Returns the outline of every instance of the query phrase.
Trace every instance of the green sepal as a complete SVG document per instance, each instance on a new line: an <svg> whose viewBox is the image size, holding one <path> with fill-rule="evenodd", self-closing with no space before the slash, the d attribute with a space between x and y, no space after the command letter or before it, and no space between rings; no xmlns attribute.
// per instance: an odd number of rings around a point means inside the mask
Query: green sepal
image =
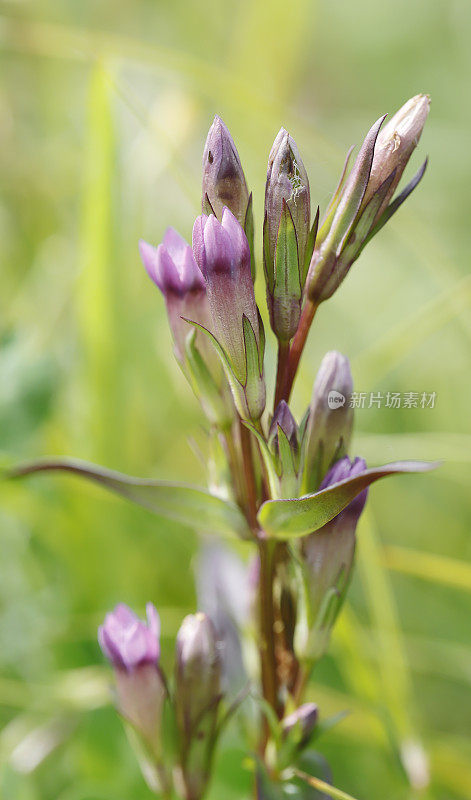
<svg viewBox="0 0 471 800"><path fill-rule="evenodd" d="M314 220L309 235L306 246L306 250L303 268L301 274L301 286L304 287L310 264L314 250L315 249L318 231L320 210L318 205Z"/></svg>
<svg viewBox="0 0 471 800"><path fill-rule="evenodd" d="M402 191L389 205L385 210L374 227L369 234L363 245L364 246L374 237L396 212L402 204L408 197L420 182L422 180L428 164L428 158L426 158L423 164L409 183Z"/></svg>
<svg viewBox="0 0 471 800"><path fill-rule="evenodd" d="M250 419L255 420L259 419L265 407L265 386L263 376L263 372L260 363L260 357L259 346L251 323L245 313L242 318L245 355L246 369L246 373L244 389L247 407Z"/></svg>
<svg viewBox="0 0 471 800"><path fill-rule="evenodd" d="M342 190L346 180L348 168L351 156L356 146L352 145L349 149L346 156L343 168L339 182L327 208L317 234L317 243L318 247L322 244L329 230L339 202Z"/></svg>
<svg viewBox="0 0 471 800"><path fill-rule="evenodd" d="M279 478L274 457L271 452L264 437L261 433L253 424L248 421L244 421L243 423L248 429L254 435L258 442L260 447L260 451L268 474L268 478L270 486L270 491L272 496L277 497L279 492Z"/></svg>
<svg viewBox="0 0 471 800"><path fill-rule="evenodd" d="M272 296L274 284L274 265L270 250L269 231L268 216L265 211L263 226L263 261L265 277L268 294Z"/></svg>
<svg viewBox="0 0 471 800"><path fill-rule="evenodd" d="M344 242L342 251L337 251L337 257L341 257L346 263L351 264L360 254L365 245L374 222L374 221L396 175L395 168L377 190L366 205L364 209L359 212L358 218L353 226L348 240Z"/></svg>
<svg viewBox="0 0 471 800"><path fill-rule="evenodd" d="M301 309L302 288L300 270L298 241L295 227L291 212L287 203L283 200L274 258L274 281L271 296L271 322L273 330L280 341L288 342L294 335L298 326Z"/></svg>
<svg viewBox="0 0 471 800"><path fill-rule="evenodd" d="M381 126L386 115L383 115L370 129L361 147L351 172L342 190L329 231L323 243L323 250L336 252L341 251L344 243L348 239L360 208L366 189L370 175L376 141Z"/></svg>
<svg viewBox="0 0 471 800"><path fill-rule="evenodd" d="M230 428L233 418L229 404L225 403L220 391L213 377L196 345L196 329L192 329L186 339L185 344L186 364L192 388L195 394L201 401L203 408L211 423L216 425L223 430Z"/></svg>
<svg viewBox="0 0 471 800"><path fill-rule="evenodd" d="M249 245L251 257L251 269L252 281L255 282L256 272L254 245L254 229L253 206L253 196L251 191L249 196L244 223L244 229Z"/></svg>

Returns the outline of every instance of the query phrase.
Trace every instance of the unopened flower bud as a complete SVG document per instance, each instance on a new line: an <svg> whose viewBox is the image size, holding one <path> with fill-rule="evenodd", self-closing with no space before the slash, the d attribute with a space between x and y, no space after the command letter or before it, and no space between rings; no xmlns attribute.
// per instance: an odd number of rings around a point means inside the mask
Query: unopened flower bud
<svg viewBox="0 0 471 800"><path fill-rule="evenodd" d="M346 177L349 155L339 185L332 199L320 228L310 265L306 285L306 294L315 306L332 296L367 243L383 226L397 210L419 183L425 171L427 160L414 177L395 199L390 202L412 153L419 139L429 112L430 98L423 94L414 97L403 106L380 131L385 117L380 118L369 131L361 147L350 174Z"/></svg>
<svg viewBox="0 0 471 800"><path fill-rule="evenodd" d="M279 453L278 428L282 430L291 446L297 451L298 447L298 426L286 401L282 400L277 407L274 414L270 427L268 439L275 451Z"/></svg>
<svg viewBox="0 0 471 800"><path fill-rule="evenodd" d="M295 142L283 127L276 138L269 156L265 196L264 249L264 264L271 326L280 341L289 342L297 330L301 311L302 295L306 273L305 266L310 230L310 194L308 177Z"/></svg>
<svg viewBox="0 0 471 800"><path fill-rule="evenodd" d="M186 616L177 635L176 650L175 691L176 710L181 742L181 779L185 788L185 796L190 800L199 800L203 795L209 778L210 764L215 744L219 706L221 698L221 677L222 667L220 650L215 629L208 616L202 613Z"/></svg>
<svg viewBox="0 0 471 800"><path fill-rule="evenodd" d="M300 431L286 401L282 400L276 408L270 427L268 439L268 447L271 454L271 468L268 473L270 477L270 487L274 497L289 498L298 496L301 476L301 450ZM265 453L264 458L268 458Z"/></svg>
<svg viewBox="0 0 471 800"><path fill-rule="evenodd" d="M350 405L350 397L353 390L353 383L348 358L336 351L330 351L324 357L315 380L307 431L306 461L303 487L305 492L312 492L317 490L322 479L331 465L346 453L350 441L353 424L353 410Z"/></svg>
<svg viewBox="0 0 471 800"><path fill-rule="evenodd" d="M272 270L284 200L293 218L299 249L299 262L303 264L310 228L310 191L307 173L294 140L285 129L281 128L274 142L269 156L265 194L265 211L267 218L270 265L268 268Z"/></svg>
<svg viewBox="0 0 471 800"><path fill-rule="evenodd" d="M367 498L368 490L364 490L336 517L317 531L300 540L301 556L305 578L307 613L310 631L306 655L314 660L322 656L327 647L331 631L341 607L349 584L353 565L356 541L356 528ZM366 470L366 462L361 458L356 458L352 461L346 456L338 461L328 472L320 486L321 490L346 479L355 477Z"/></svg>
<svg viewBox="0 0 471 800"><path fill-rule="evenodd" d="M206 293L206 285L202 274L194 258L192 249L173 228L168 228L161 244L156 248L141 239L139 246L142 261L150 277L163 294L175 345L175 353L178 360L183 363L185 351L185 340L191 330L184 318L189 318L203 325L207 325L209 317L209 308Z"/></svg>
<svg viewBox="0 0 471 800"><path fill-rule="evenodd" d="M259 419L265 405L265 385L263 377L263 331L256 304L250 268L250 252L246 235L233 214L225 207L221 223L213 214L198 216L193 229L193 248L196 260L206 281L211 320L209 328L223 352L223 361L234 395L235 401L242 418Z"/></svg>
<svg viewBox="0 0 471 800"><path fill-rule="evenodd" d="M315 703L309 702L302 705L284 719L282 725L284 737L293 736L294 733L297 737L297 744L300 749L307 743L314 729L318 719L318 708Z"/></svg>
<svg viewBox="0 0 471 800"><path fill-rule="evenodd" d="M202 184L203 206L203 213L206 209L206 196L209 201L211 207L216 216L221 220L224 207L229 208L241 225L245 226L249 195L245 178L238 152L230 132L220 117L216 115L208 133L203 156L203 180Z"/></svg>
<svg viewBox="0 0 471 800"><path fill-rule="evenodd" d="M110 613L106 615L104 623L99 629L98 636L101 649L114 667L119 711L144 741L147 753L151 756L161 787L166 787L168 779L165 767L162 762L162 741L161 732L163 708L167 694L164 680L158 664L160 653L160 621L155 607L149 602L146 607L147 617L147 624L141 621L127 605L120 604Z"/></svg>
<svg viewBox="0 0 471 800"><path fill-rule="evenodd" d="M406 166L414 150L418 143L430 109L430 96L425 94L420 94L413 97L398 110L384 126L379 133L374 150L374 156L367 188L362 203L364 207L394 170L394 177L382 202L376 214L377 219L388 204L394 193Z"/></svg>

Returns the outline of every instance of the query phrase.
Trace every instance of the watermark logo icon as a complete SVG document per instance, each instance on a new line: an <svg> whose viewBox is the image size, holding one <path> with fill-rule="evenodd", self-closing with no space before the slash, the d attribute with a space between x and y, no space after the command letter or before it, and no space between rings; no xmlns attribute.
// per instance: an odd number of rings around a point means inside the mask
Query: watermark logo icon
<svg viewBox="0 0 471 800"><path fill-rule="evenodd" d="M340 408L344 406L346 401L346 397L341 393L335 390L331 390L328 395L327 401L329 409L334 410Z"/></svg>

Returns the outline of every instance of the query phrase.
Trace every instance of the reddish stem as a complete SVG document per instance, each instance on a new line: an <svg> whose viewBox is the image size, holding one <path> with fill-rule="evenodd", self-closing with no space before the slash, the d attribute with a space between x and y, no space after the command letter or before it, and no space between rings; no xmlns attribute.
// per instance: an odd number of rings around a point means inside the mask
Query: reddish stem
<svg viewBox="0 0 471 800"><path fill-rule="evenodd" d="M286 378L283 389L282 399L285 399L288 403L302 353L304 349L312 322L316 313L318 306L308 299L302 313L298 329L293 339L290 350Z"/></svg>
<svg viewBox="0 0 471 800"><path fill-rule="evenodd" d="M243 470L245 478L245 482L247 506L247 516L253 532L257 531L257 504L256 487L252 448L249 430L245 426L239 417L239 429Z"/></svg>

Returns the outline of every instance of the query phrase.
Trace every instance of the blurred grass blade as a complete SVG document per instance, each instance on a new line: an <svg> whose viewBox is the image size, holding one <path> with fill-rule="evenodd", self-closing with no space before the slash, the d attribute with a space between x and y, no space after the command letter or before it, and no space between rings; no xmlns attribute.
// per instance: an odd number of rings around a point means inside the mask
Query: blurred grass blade
<svg viewBox="0 0 471 800"><path fill-rule="evenodd" d="M410 782L414 788L425 788L429 781L427 758L421 744L417 727L416 712L411 677L394 597L388 574L381 563L381 548L370 512L367 507L360 523L358 557L358 562L368 602L370 616L377 647L378 663L382 686L382 697L391 725L391 732Z"/></svg>
<svg viewBox="0 0 471 800"><path fill-rule="evenodd" d="M77 309L82 341L81 348L83 356L81 381L77 390L84 393L82 404L87 410L84 422L88 436L93 445L92 458L102 459L116 455L119 442L116 432L122 427L118 418L120 403L110 403L110 397L118 395L118 371L116 345L120 340L117 316L118 277L113 249L113 212L112 203L115 168L115 152L110 82L101 63L91 68L88 95L88 111L82 201L82 221L80 241L80 275L77 286Z"/></svg>
<svg viewBox="0 0 471 800"><path fill-rule="evenodd" d="M17 478L40 472L60 471L78 475L101 485L162 517L176 521L195 530L214 534L247 536L247 528L244 517L237 506L214 495L207 491L184 485L142 479L130 476L79 460L65 458L63 459L46 459L22 465L6 474L6 478Z"/></svg>
<svg viewBox="0 0 471 800"><path fill-rule="evenodd" d="M437 467L438 463L405 461L392 463L381 467L366 470L361 474L328 487L312 495L297 499L270 500L263 504L258 515L258 520L267 534L276 538L287 539L302 536L316 531L340 513L358 494L380 478L401 473L416 473L428 471Z"/></svg>
<svg viewBox="0 0 471 800"><path fill-rule="evenodd" d="M310 786L324 793L335 800L356 800L352 796L328 784L322 780L309 775L299 770L295 769L294 774Z"/></svg>
<svg viewBox="0 0 471 800"><path fill-rule="evenodd" d="M381 561L384 567L408 575L466 591L471 593L471 563L449 558L439 555L397 546L387 546L382 550Z"/></svg>

